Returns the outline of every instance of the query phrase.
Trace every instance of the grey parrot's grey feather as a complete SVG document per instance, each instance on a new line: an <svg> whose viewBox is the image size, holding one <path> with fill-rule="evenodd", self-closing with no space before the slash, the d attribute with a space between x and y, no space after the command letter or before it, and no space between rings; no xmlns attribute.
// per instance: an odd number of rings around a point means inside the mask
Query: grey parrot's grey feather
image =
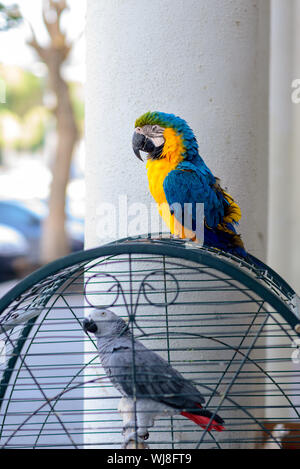
<svg viewBox="0 0 300 469"><path fill-rule="evenodd" d="M181 414L202 427L222 431L224 422L222 418L206 409L201 408L201 404L205 403L205 399L194 385L184 377L157 353L148 349L139 341L135 339L124 319L109 310L98 309L91 312L88 318L83 321L84 331L93 333L97 338L97 347L102 365L107 375L114 386L124 396L121 400L122 404L119 409L123 416L124 428L126 434L125 443L135 438L146 438L148 434L148 429L154 425L155 417L163 415L171 416Z"/></svg>
<svg viewBox="0 0 300 469"><path fill-rule="evenodd" d="M197 404L203 404L205 400L196 387L188 381L177 371L168 364L168 362L154 352L148 349L128 332L120 337L112 337L99 339L98 346L100 358L103 366L107 374L114 385L122 394L130 397L147 398L164 403L178 409L198 410Z"/></svg>

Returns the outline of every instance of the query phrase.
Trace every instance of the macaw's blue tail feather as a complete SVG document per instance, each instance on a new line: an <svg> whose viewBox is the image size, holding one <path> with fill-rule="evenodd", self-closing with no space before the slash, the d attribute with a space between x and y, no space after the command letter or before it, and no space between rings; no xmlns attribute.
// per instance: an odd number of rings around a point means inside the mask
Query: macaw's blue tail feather
<svg viewBox="0 0 300 469"><path fill-rule="evenodd" d="M227 232L217 229L211 229L205 226L204 231L204 246L216 248L229 253L233 254L242 258L247 262L254 265L256 268L263 269L265 268L265 265L253 256L246 251L241 240L240 236L236 234L234 227L232 225L228 225L231 232Z"/></svg>
<svg viewBox="0 0 300 469"><path fill-rule="evenodd" d="M210 247L214 247L230 253L238 255L242 257L246 257L247 253L243 246L243 244L239 236L235 232L235 230L230 232L226 232L218 229L211 229L205 225L204 230L204 245Z"/></svg>

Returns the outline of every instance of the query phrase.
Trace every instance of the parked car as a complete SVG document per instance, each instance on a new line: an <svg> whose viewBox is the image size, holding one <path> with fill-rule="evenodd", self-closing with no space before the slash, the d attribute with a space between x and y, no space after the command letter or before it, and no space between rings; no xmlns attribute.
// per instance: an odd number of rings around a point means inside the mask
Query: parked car
<svg viewBox="0 0 300 469"><path fill-rule="evenodd" d="M39 264L39 249L43 222L48 212L47 206L43 201L26 202L1 200L0 203L0 224L12 229L19 233L24 239L28 246L27 259L33 264ZM71 251L77 251L83 249L84 229L84 224L82 219L78 219L67 214L66 228L71 242ZM1 247L1 238L0 240L0 255L6 255L5 248Z"/></svg>
<svg viewBox="0 0 300 469"><path fill-rule="evenodd" d="M25 266L29 251L29 245L24 236L18 231L13 228L0 224L0 282L11 280L20 276Z"/></svg>

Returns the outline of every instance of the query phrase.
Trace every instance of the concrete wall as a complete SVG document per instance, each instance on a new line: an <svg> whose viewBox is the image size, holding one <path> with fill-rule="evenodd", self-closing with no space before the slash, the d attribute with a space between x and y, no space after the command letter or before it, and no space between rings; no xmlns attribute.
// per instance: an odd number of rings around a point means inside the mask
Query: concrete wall
<svg viewBox="0 0 300 469"><path fill-rule="evenodd" d="M128 197L128 204L139 202L149 207L152 201L149 194L145 168L132 154L131 139L136 117L149 110L174 113L186 119L193 128L198 139L201 154L215 175L222 179L222 183L242 206L243 218L240 228L248 250L262 258L266 256L268 169L268 102L269 2L248 0L121 0L89 0L87 12L87 75L86 98L86 146L87 154L86 173L87 195L86 218L86 248L103 244L106 216L104 202L118 207L119 197ZM135 234L139 228L132 223L127 233L122 232L122 236ZM130 222L139 207L135 206L129 214ZM105 434L102 443L109 443L110 436Z"/></svg>
<svg viewBox="0 0 300 469"><path fill-rule="evenodd" d="M272 0L272 7L270 93L270 181L269 204L269 245L268 262L276 270L300 293L300 221L299 217L300 191L299 177L300 171L300 95L299 91L300 83L300 0L292 0L285 2L278 0ZM299 82L292 89L292 83L298 78Z"/></svg>
<svg viewBox="0 0 300 469"><path fill-rule="evenodd" d="M149 110L172 112L186 119L194 130L198 139L201 154L210 167L241 205L243 216L241 228L248 250L264 258L266 251L267 212L267 184L268 44L268 1L180 0L149 1L121 0L88 2L87 31L86 140L87 159L86 172L87 190L86 247L101 244L103 234L101 202L117 203L118 195L127 195L129 204L136 202L150 203L145 168L135 158L131 149L131 137L136 117Z"/></svg>

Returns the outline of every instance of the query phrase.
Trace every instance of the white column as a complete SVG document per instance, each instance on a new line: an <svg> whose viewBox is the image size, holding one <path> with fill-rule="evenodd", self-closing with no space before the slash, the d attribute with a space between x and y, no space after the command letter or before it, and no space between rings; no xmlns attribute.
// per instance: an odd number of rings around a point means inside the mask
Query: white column
<svg viewBox="0 0 300 469"><path fill-rule="evenodd" d="M300 121L300 0L291 0L284 2L277 0L272 0L271 68L270 115L270 187L269 196L270 200L269 225L269 251L268 256L269 264L276 270L299 292L300 288L300 221L299 217L300 189L299 179L300 169L300 136L299 131ZM299 79L297 85L295 79Z"/></svg>
<svg viewBox="0 0 300 469"><path fill-rule="evenodd" d="M271 0L271 45L270 80L270 175L269 198L269 223L268 264L276 270L299 294L300 290L300 220L299 216L300 194L299 176L300 172L300 28L300 0L290 0L286 2L279 0ZM285 365L286 372L296 373L300 366L288 360ZM269 338L269 345L279 347L282 342L279 338ZM286 405L286 400L277 398L276 405ZM270 357L276 357L276 350L270 348L268 353ZM272 370L282 369L282 364L272 365ZM274 403L274 399L268 398L268 405ZM267 413L272 419L272 408ZM290 416L295 419L295 414L290 410ZM282 408L282 417L287 414Z"/></svg>
<svg viewBox="0 0 300 469"><path fill-rule="evenodd" d="M267 216L268 68L269 1L265 0L171 0L89 0L87 12L87 75L86 98L86 181L87 185L86 248L102 244L103 224L100 207L103 202L117 205L119 196L128 195L128 204L136 202L151 203L144 166L132 155L131 142L135 119L148 110L175 113L188 121L197 136L201 154L215 175L222 179L222 183L241 205L243 217L240 227L247 249L255 255L264 258L266 251ZM128 234L134 234L134 227Z"/></svg>
<svg viewBox="0 0 300 469"><path fill-rule="evenodd" d="M188 121L197 135L201 154L210 167L241 205L243 214L241 229L247 246L254 254L264 257L266 248L267 198L267 155L268 19L268 1L238 0L154 0L150 2L146 0L88 1L87 34L86 145L87 216L86 247L97 246L101 240L101 221L97 215L100 203L109 202L116 203L118 195L128 194L129 202L150 202L145 169L134 156L131 149L131 138L136 117L148 110L156 110L175 113Z"/></svg>

